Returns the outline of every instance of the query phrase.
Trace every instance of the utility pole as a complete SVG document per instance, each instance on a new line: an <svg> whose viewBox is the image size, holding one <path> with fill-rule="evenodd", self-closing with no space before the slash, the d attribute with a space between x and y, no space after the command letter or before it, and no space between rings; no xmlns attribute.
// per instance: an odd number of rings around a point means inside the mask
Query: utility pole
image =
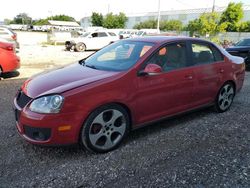
<svg viewBox="0 0 250 188"><path fill-rule="evenodd" d="M158 0L158 13L157 26L157 32L161 33L160 32L160 0Z"/></svg>
<svg viewBox="0 0 250 188"><path fill-rule="evenodd" d="M215 10L215 0L213 0L213 3L212 12L216 11Z"/></svg>

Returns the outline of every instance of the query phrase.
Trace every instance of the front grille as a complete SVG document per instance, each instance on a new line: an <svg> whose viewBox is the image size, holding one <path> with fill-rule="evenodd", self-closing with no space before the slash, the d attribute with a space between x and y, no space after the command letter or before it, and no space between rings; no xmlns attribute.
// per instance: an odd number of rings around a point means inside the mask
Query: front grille
<svg viewBox="0 0 250 188"><path fill-rule="evenodd" d="M28 97L24 92L20 91L17 96L16 100L19 107L24 108L32 98Z"/></svg>
<svg viewBox="0 0 250 188"><path fill-rule="evenodd" d="M49 128L41 128L31 127L26 125L22 126L24 127L24 131L25 135L34 140L41 141L45 141L49 139L51 135L51 129Z"/></svg>

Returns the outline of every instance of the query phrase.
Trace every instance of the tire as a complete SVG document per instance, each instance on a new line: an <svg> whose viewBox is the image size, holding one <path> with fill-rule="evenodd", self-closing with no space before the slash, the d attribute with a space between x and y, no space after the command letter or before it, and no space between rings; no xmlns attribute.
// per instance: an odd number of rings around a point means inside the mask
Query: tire
<svg viewBox="0 0 250 188"><path fill-rule="evenodd" d="M215 103L215 110L220 113L227 111L230 107L233 102L233 101L235 94L235 90L234 86L232 82L226 82L220 89L217 95Z"/></svg>
<svg viewBox="0 0 250 188"><path fill-rule="evenodd" d="M65 47L66 51L70 51L72 46L72 44L68 41L66 42L65 43Z"/></svg>
<svg viewBox="0 0 250 188"><path fill-rule="evenodd" d="M114 104L110 104L98 108L91 113L85 122L82 128L80 136L80 144L84 146L88 150L99 153L104 153L116 149L120 145L123 140L128 134L130 125L130 121L129 116L126 110L122 107L118 105Z"/></svg>
<svg viewBox="0 0 250 188"><path fill-rule="evenodd" d="M80 42L81 43L77 43L75 46L75 51L80 52L84 52L86 49L86 47L84 43Z"/></svg>

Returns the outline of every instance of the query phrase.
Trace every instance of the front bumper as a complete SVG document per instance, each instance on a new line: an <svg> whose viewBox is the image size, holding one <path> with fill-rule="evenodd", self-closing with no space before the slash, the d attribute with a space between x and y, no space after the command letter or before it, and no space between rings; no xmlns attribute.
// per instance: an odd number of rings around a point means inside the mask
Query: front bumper
<svg viewBox="0 0 250 188"><path fill-rule="evenodd" d="M15 113L16 125L19 134L27 141L33 144L46 145L63 145L74 144L78 142L79 136L83 121L83 116L79 116L78 113L51 114L40 114L31 112L27 106L22 109L17 103L16 97L14 100L14 106L13 108ZM64 129L61 128L64 127Z"/></svg>

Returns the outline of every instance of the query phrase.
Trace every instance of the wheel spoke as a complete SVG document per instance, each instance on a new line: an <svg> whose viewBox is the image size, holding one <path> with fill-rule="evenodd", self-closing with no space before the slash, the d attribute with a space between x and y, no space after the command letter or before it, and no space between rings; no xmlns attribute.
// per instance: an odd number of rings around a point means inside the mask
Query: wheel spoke
<svg viewBox="0 0 250 188"><path fill-rule="evenodd" d="M106 149L111 148L114 144L112 141L110 136L106 136L106 140L104 145L102 146Z"/></svg>
<svg viewBox="0 0 250 188"><path fill-rule="evenodd" d="M99 124L103 126L105 125L105 122L103 118L103 112L101 113L93 120L92 124L96 124L95 123Z"/></svg>
<svg viewBox="0 0 250 188"><path fill-rule="evenodd" d="M224 94L223 96L220 92L219 99L219 101L223 100L224 102Z"/></svg>
<svg viewBox="0 0 250 188"><path fill-rule="evenodd" d="M126 127L126 123L122 123L122 125L118 127L114 126L111 127L114 129L113 132L117 132L121 135L124 135Z"/></svg>
<svg viewBox="0 0 250 188"><path fill-rule="evenodd" d="M102 131L98 132L100 133L94 134L90 134L89 137L90 140L93 145L96 145L97 142L103 135Z"/></svg>
<svg viewBox="0 0 250 188"><path fill-rule="evenodd" d="M222 110L226 109L225 105L226 101L224 100L223 100L221 105L220 106Z"/></svg>
<svg viewBox="0 0 250 188"><path fill-rule="evenodd" d="M234 95L234 89L231 87L227 93L229 95Z"/></svg>
<svg viewBox="0 0 250 188"><path fill-rule="evenodd" d="M124 115L120 112L116 110L112 110L112 116L109 122L110 123L114 124L115 122L118 118L123 116Z"/></svg>

